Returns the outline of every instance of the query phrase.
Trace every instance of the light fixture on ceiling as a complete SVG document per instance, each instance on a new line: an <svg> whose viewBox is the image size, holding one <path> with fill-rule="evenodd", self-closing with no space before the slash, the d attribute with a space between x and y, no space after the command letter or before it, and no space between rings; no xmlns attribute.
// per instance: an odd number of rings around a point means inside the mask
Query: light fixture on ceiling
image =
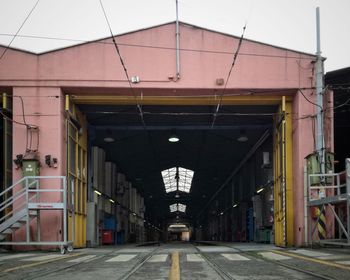
<svg viewBox="0 0 350 280"><path fill-rule="evenodd" d="M109 143L111 143L115 141L116 140L112 137L112 133L111 130L107 129L106 132L106 134L104 138L104 142Z"/></svg>
<svg viewBox="0 0 350 280"><path fill-rule="evenodd" d="M238 203L236 203L231 207L236 208L238 205Z"/></svg>
<svg viewBox="0 0 350 280"><path fill-rule="evenodd" d="M111 137L105 137L104 140L104 142L109 143L111 143L115 141L115 139Z"/></svg>
<svg viewBox="0 0 350 280"><path fill-rule="evenodd" d="M239 133L239 138L238 136L237 141L242 142L247 142L248 140L248 136L247 138L246 131L243 129L241 129Z"/></svg>
<svg viewBox="0 0 350 280"><path fill-rule="evenodd" d="M180 195L177 193L176 192L175 198L180 198Z"/></svg>
<svg viewBox="0 0 350 280"><path fill-rule="evenodd" d="M176 134L172 134L168 139L169 142L174 143L179 142L180 139L179 138Z"/></svg>

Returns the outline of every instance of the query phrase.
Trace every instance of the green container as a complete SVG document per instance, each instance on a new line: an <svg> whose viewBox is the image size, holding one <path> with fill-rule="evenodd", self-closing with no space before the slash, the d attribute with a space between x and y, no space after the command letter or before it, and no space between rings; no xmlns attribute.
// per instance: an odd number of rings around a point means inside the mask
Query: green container
<svg viewBox="0 0 350 280"><path fill-rule="evenodd" d="M314 154L311 154L306 157L307 167L307 173L310 174L321 174L319 157L317 153L312 153ZM325 156L325 172L328 173L334 173L334 154L326 151ZM310 180L311 185L316 185L320 184L320 177L311 177ZM332 184L333 182L333 177L326 177L326 184Z"/></svg>
<svg viewBox="0 0 350 280"><path fill-rule="evenodd" d="M38 160L32 159L24 159L22 163L22 171L23 177L30 176L39 176L40 172L40 163ZM30 187L31 188L36 188L36 184L32 183L36 180L34 179L30 179L29 181L28 179L28 183Z"/></svg>

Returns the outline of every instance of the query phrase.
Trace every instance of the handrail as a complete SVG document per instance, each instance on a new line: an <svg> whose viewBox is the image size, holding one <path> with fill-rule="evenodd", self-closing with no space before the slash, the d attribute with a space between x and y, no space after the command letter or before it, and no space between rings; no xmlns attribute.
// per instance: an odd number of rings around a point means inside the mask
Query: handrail
<svg viewBox="0 0 350 280"><path fill-rule="evenodd" d="M13 209L5 215L4 216L0 218L0 221L7 220L5 219L12 215L16 212L20 211L20 210L25 208L21 208L24 206L34 199L35 198L37 197L35 196L33 196L28 199L28 203L27 201L25 201L22 203L18 205Z"/></svg>
<svg viewBox="0 0 350 280"><path fill-rule="evenodd" d="M12 201L7 203L5 200L6 203L5 206L1 206L0 211L2 211L6 208L10 206L12 203L13 205L13 202L17 200L24 195L25 195L25 191L21 193L19 193L21 194L15 197L14 196L9 198L7 201L12 199Z"/></svg>
<svg viewBox="0 0 350 280"><path fill-rule="evenodd" d="M18 181L8 188L7 188L3 191L0 193L0 196L4 196L3 195L11 190L16 186L22 182L26 180L27 177L24 177Z"/></svg>
<svg viewBox="0 0 350 280"><path fill-rule="evenodd" d="M313 174L308 174L308 200L311 201L317 200L321 197L312 197L312 191L324 191L324 192L323 196L328 197L326 190L334 190L335 194L336 195L340 195L343 188L346 187L346 183L344 184L341 183L341 175L346 174L346 170L341 172L337 173ZM311 185L311 180L312 176L314 179L315 177L324 178L333 178L333 184L322 184L320 183L316 185ZM350 195L350 192L347 194Z"/></svg>
<svg viewBox="0 0 350 280"><path fill-rule="evenodd" d="M16 200L16 198L17 198L21 195L25 193L25 191L27 190L23 189L21 190L14 195L8 198L4 201L0 203L0 211L4 210L2 208L4 204L5 204L12 199L12 200Z"/></svg>
<svg viewBox="0 0 350 280"><path fill-rule="evenodd" d="M5 234L9 234L15 230L14 224L20 222L20 225L25 228L25 241L19 241L17 240L0 242L0 245L17 245L21 244L32 245L55 245L60 246L62 251L63 246L67 247L73 245L75 233L74 222L74 186L68 190L67 185L67 176L27 176L22 178L12 185L0 193L0 197L4 200L0 204L0 210L9 209L8 211L3 212L4 216L0 217L0 228L3 233L8 229L11 229ZM53 207L60 207L63 215L62 225L63 235L56 241L52 241L48 242L41 240L40 233L42 227L40 225L40 210L49 210ZM37 234L35 242L31 236L31 222L37 216ZM68 237L68 223L71 223L72 237L70 240ZM57 193L59 198L50 196L40 195L42 193ZM45 180L49 180L48 188L41 189L42 184ZM60 202L51 202L52 198L56 199ZM67 219L69 214L73 215L71 220ZM33 215L29 215L31 210L34 210Z"/></svg>

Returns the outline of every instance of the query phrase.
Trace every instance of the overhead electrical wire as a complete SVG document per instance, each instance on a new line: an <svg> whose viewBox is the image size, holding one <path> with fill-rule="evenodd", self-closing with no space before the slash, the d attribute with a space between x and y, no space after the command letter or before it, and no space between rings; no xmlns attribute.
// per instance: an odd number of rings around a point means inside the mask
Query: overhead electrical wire
<svg viewBox="0 0 350 280"><path fill-rule="evenodd" d="M120 53L120 51L118 45L115 40L114 35L105 10L103 5L102 0L99 0L100 4L102 10L107 24L111 35L111 38L115 47L117 53L121 64L122 66L126 77L130 88L135 99L137 109L138 109L140 115L141 121L143 126L146 127L146 122L145 124L142 108L137 99L137 96L135 92L133 87L132 87L130 78L126 67L123 59Z"/></svg>
<svg viewBox="0 0 350 280"><path fill-rule="evenodd" d="M323 110L323 107L315 103L308 99L304 93L301 89L299 89L297 90L301 93L305 100L311 104L312 104L318 107L322 110Z"/></svg>
<svg viewBox="0 0 350 280"><path fill-rule="evenodd" d="M96 40L88 40L67 38L53 37L44 36L28 35L17 35L17 37L22 38L38 39L62 41L75 42L83 44L91 43L107 45L114 44L113 42L101 41L108 38L104 38ZM266 57L274 58L289 59L310 60L313 55L311 54L304 54L309 56L307 57L281 55L262 54L256 53L247 53L241 52L240 56ZM118 46L134 47L154 49L168 50L172 51L177 49L174 47L170 47L150 45L136 44L122 43L118 43ZM224 51L206 50L186 48L179 48L180 51L191 52L205 53L230 55L235 54L232 52ZM44 54L48 52L55 51L61 49L72 47L73 46L64 46L66 47L61 47L57 49L46 51L38 54ZM13 36L13 34L5 33L0 33L0 36Z"/></svg>
<svg viewBox="0 0 350 280"><path fill-rule="evenodd" d="M15 39L18 35L18 34L26 22L29 18L30 16L37 6L40 0L37 0L35 4L30 11L22 23L17 31L13 36L13 37L9 43L5 48L2 53L0 57L0 61L2 60L8 50Z"/></svg>
<svg viewBox="0 0 350 280"><path fill-rule="evenodd" d="M214 127L217 116L218 113L222 104L223 97L225 93L225 91L233 69L235 65L239 52L241 47L244 35L246 28L247 22L243 28L243 31L238 43L237 49L234 55L232 63L226 79L224 87L220 96L219 101L217 105L216 109L213 116L213 120L211 126L212 127Z"/></svg>

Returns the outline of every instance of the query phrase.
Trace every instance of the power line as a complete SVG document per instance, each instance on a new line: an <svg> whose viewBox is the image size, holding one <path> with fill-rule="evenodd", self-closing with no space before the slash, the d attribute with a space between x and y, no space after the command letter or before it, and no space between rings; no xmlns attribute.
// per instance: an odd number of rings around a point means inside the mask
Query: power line
<svg viewBox="0 0 350 280"><path fill-rule="evenodd" d="M301 89L298 89L298 90L302 95L306 101L318 107L322 110L324 109L319 105L315 103L308 99Z"/></svg>
<svg viewBox="0 0 350 280"><path fill-rule="evenodd" d="M141 106L138 101L137 98L137 96L131 84L130 78L126 67L121 55L120 52L118 45L115 40L109 21L105 10L103 5L102 0L99 0L100 4L101 7L107 24L111 35L111 38L115 47L117 53L122 66L126 77L130 88L135 99L137 108L140 114L141 121L144 127L146 126L143 115L143 112Z"/></svg>
<svg viewBox="0 0 350 280"><path fill-rule="evenodd" d="M237 49L234 55L233 61L232 63L226 79L224 88L220 96L220 98L214 114L213 120L211 126L212 127L214 126L220 107L222 103L222 101L227 85L233 69L234 67L239 53L242 43L246 27L246 23L244 27L243 26L243 31L238 44Z"/></svg>
<svg viewBox="0 0 350 280"><path fill-rule="evenodd" d="M96 40L88 40L67 38L55 37L44 36L28 35L17 35L18 38L42 39L47 40L52 40L74 42L85 44L90 43L106 45L115 44L112 42L101 41L109 38L105 38ZM240 56L266 57L274 58L291 59L310 60L310 57L304 57L293 55L290 56L286 55L275 55L267 54L251 53L247 53L241 52ZM172 51L177 49L174 47L169 47L152 45L136 44L122 43L118 43L118 46L134 47L154 49L168 50ZM180 48L179 51L190 52L207 53L214 54L218 54L231 55L235 53L226 51L220 51L199 49L185 48ZM5 33L0 33L0 36L13 36L13 34ZM52 51L56 51L62 49L71 47L73 46L65 46L67 47L62 47L58 49L52 50ZM51 51L47 51L42 53L44 54Z"/></svg>
<svg viewBox="0 0 350 280"><path fill-rule="evenodd" d="M40 0L37 0L37 1L28 14L25 19L22 23L17 31L14 35L10 42L7 46L2 53L0 57L0 62L4 56L5 55L7 51L10 47L13 42L22 28L32 13L34 11Z"/></svg>

